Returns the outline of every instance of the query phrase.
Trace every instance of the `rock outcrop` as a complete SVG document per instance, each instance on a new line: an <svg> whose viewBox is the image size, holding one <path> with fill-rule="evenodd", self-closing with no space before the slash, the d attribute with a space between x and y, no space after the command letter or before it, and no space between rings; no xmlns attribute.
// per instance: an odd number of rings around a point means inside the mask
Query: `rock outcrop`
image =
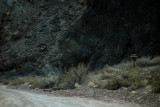
<svg viewBox="0 0 160 107"><path fill-rule="evenodd" d="M1 76L8 77L22 75L30 75L28 74L38 75L53 74L62 71L61 54L62 56L59 46L59 41L65 33L69 30L70 26L74 24L82 15L85 8L73 0L67 0L63 1L59 0L1 0L0 3L0 72L6 72L6 74Z"/></svg>

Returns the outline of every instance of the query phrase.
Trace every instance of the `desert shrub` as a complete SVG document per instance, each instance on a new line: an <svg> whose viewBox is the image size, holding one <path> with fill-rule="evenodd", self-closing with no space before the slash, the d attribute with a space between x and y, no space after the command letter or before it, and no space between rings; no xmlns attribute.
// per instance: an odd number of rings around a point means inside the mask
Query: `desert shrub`
<svg viewBox="0 0 160 107"><path fill-rule="evenodd" d="M106 72L111 73L116 70L115 69L115 68L111 66L107 65L105 66L101 69L97 71L96 70L97 74Z"/></svg>
<svg viewBox="0 0 160 107"><path fill-rule="evenodd" d="M160 93L160 68L157 68L151 71L151 78L150 83L152 87L153 92L155 92Z"/></svg>
<svg viewBox="0 0 160 107"><path fill-rule="evenodd" d="M123 72L122 74L123 80L121 80L121 83L124 83L124 86L126 81L130 82L130 84L135 83L133 84L138 84L143 78L144 80L145 75L144 77L144 69L137 66L138 67L133 68Z"/></svg>
<svg viewBox="0 0 160 107"><path fill-rule="evenodd" d="M152 59L149 57L144 57L137 59L136 63L137 65L142 67L147 66L155 66L160 64L160 57L156 57Z"/></svg>
<svg viewBox="0 0 160 107"><path fill-rule="evenodd" d="M10 84L9 83L9 80L5 79L0 79L0 83L6 85Z"/></svg>
<svg viewBox="0 0 160 107"><path fill-rule="evenodd" d="M139 66L148 66L152 64L151 59L150 57L144 57L137 59L136 64Z"/></svg>
<svg viewBox="0 0 160 107"><path fill-rule="evenodd" d="M151 69L156 68L157 68L160 63L160 57L156 57L152 59L149 57L142 57L135 62L131 61L129 62L125 62L112 66L108 66L107 64L104 68L96 70L92 72L90 72L88 76L85 77L89 79L91 79L88 77L93 77L96 75L100 76L100 78L96 78L92 80L95 80L90 82L94 83L90 86L93 87L105 89L115 90L121 87L128 87L128 89L135 90L141 87L145 87L149 85L150 85L149 83L151 76L149 75L152 75L152 82L150 82L155 92L158 92L160 84L158 76L158 75L160 75L155 73L159 73L158 70L151 74ZM148 67L153 66L150 68ZM86 79L85 81L87 81ZM154 76L155 75L157 76ZM156 78L153 78L154 77Z"/></svg>
<svg viewBox="0 0 160 107"><path fill-rule="evenodd" d="M75 88L75 83L80 83L80 81L82 77L82 76L86 75L87 71L87 67L83 64L80 64L76 67L71 67L69 70L65 71L66 72L62 75L61 80L61 84L60 82L59 87L64 88Z"/></svg>
<svg viewBox="0 0 160 107"><path fill-rule="evenodd" d="M116 70L114 71L126 71L135 67L135 63L132 61L130 62L120 63L116 65L115 65L112 67Z"/></svg>
<svg viewBox="0 0 160 107"><path fill-rule="evenodd" d="M115 65L114 67L114 71L111 72L113 73L104 73L102 74L106 76L102 76L101 80L97 80L98 82L96 84L98 88L104 88L112 90L115 90L121 87L129 87L134 90L135 89L140 88L138 87L143 87L149 84L148 83L147 76L145 75L148 75L149 71L146 70L138 66L133 67L132 65L127 63L128 64L123 64Z"/></svg>
<svg viewBox="0 0 160 107"><path fill-rule="evenodd" d="M95 86L96 85L97 86L96 82L88 82L87 86L90 87L90 88Z"/></svg>
<svg viewBox="0 0 160 107"><path fill-rule="evenodd" d="M152 60L153 65L160 65L160 56L158 56L154 58Z"/></svg>
<svg viewBox="0 0 160 107"><path fill-rule="evenodd" d="M109 80L105 87L110 90L116 90L120 88L122 86L119 80L115 78L110 80Z"/></svg>
<svg viewBox="0 0 160 107"><path fill-rule="evenodd" d="M136 66L136 67L126 70L128 71L123 71L121 74L122 78L119 78L118 82L120 83L121 87L131 87L131 89L137 89L137 88L146 86L148 82L147 83L146 76L148 72L148 71L140 67Z"/></svg>
<svg viewBox="0 0 160 107"><path fill-rule="evenodd" d="M97 75L98 75L102 78L97 78L97 79L101 80L99 79L103 80L108 79L113 77L113 72L121 70L119 69L118 69L113 66L106 65L106 66L101 69L100 69L90 72L89 73L90 76Z"/></svg>
<svg viewBox="0 0 160 107"><path fill-rule="evenodd" d="M103 80L95 81L95 84L96 88L104 89L115 90L121 87L120 83L119 83L118 79L112 79L114 78L107 80Z"/></svg>
<svg viewBox="0 0 160 107"><path fill-rule="evenodd" d="M9 83L10 85L14 85L15 86L20 85L25 83L25 79L20 78L16 78L18 79L10 80ZM26 82L27 82L27 81L26 80Z"/></svg>

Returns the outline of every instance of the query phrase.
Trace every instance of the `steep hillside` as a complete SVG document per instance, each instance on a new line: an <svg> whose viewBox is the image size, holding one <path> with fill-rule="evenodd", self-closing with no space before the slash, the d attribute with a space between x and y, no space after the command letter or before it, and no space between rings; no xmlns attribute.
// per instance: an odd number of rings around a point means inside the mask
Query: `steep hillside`
<svg viewBox="0 0 160 107"><path fill-rule="evenodd" d="M8 71L5 76L1 75L2 76L6 77L6 76L10 77L11 75L16 76L20 75L37 74L35 75L53 74L56 72L60 72L62 67L61 58L62 55L58 45L59 45L59 41L65 33L69 30L70 26L74 24L81 16L84 10L84 6L82 6L77 2L69 0L64 2L57 0L39 0L41 1L33 0L1 0L0 3L0 73Z"/></svg>
<svg viewBox="0 0 160 107"><path fill-rule="evenodd" d="M145 56L149 56L153 57L160 54L159 20L159 10L160 2L153 0L143 0L139 1L137 0L133 1L129 0L84 0L87 7L83 6L76 0L5 0L1 0L0 3L0 70L2 74L7 71L6 75L1 75L3 78L13 76L33 74L37 75L52 74L62 72L64 68L70 68L71 66L75 66L81 63L89 64L91 68L101 68L107 64L112 65L119 62L129 60L130 54L137 54L138 57Z"/></svg>

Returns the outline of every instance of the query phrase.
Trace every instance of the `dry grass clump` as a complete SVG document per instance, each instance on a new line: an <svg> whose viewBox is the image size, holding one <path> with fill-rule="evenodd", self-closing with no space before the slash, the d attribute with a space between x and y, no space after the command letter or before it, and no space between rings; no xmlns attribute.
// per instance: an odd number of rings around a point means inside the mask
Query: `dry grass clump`
<svg viewBox="0 0 160 107"><path fill-rule="evenodd" d="M9 85L17 86L20 85L25 85L31 88L47 88L55 86L54 85L58 80L58 76L46 76L42 77L38 76L34 77L33 76L30 76L26 77L20 77L13 80L0 80L0 82L4 84L7 83Z"/></svg>
<svg viewBox="0 0 160 107"><path fill-rule="evenodd" d="M6 85L10 84L9 83L9 80L5 79L0 79L0 83Z"/></svg>
<svg viewBox="0 0 160 107"><path fill-rule="evenodd" d="M153 66L160 65L160 56L156 57L155 56L152 60L150 57L144 57L137 59L136 63L137 65L142 67L149 66Z"/></svg>
<svg viewBox="0 0 160 107"><path fill-rule="evenodd" d="M95 83L94 82L90 82L86 85L88 85L88 87L91 87L89 88L94 87Z"/></svg>
<svg viewBox="0 0 160 107"><path fill-rule="evenodd" d="M78 83L79 84L81 80L82 77L86 75L87 71L87 67L83 64L80 64L76 67L71 67L69 70L65 71L66 72L62 75L60 84L59 85L60 88L72 88L70 89L75 88L75 83Z"/></svg>
<svg viewBox="0 0 160 107"><path fill-rule="evenodd" d="M160 66L159 68L155 68L155 69L151 71L151 78L150 83L152 87L153 92L155 92L160 93Z"/></svg>
<svg viewBox="0 0 160 107"><path fill-rule="evenodd" d="M154 58L151 60L155 63L153 64L160 65L160 56L158 56Z"/></svg>
<svg viewBox="0 0 160 107"><path fill-rule="evenodd" d="M118 80L119 79L111 79L107 80L103 80L95 81L95 84L96 88L104 89L115 90L119 88L120 88L120 84Z"/></svg>

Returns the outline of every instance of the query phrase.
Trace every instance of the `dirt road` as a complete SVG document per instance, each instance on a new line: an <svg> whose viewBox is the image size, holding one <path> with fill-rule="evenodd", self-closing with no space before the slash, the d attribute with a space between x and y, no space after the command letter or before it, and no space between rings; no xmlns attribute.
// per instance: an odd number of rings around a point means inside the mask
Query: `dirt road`
<svg viewBox="0 0 160 107"><path fill-rule="evenodd" d="M105 102L92 99L85 98L71 97L58 97L53 95L37 94L25 91L20 90L10 89L6 88L6 86L0 85L0 107L139 107L138 105L130 104L121 104L117 102L119 101L109 102Z"/></svg>

